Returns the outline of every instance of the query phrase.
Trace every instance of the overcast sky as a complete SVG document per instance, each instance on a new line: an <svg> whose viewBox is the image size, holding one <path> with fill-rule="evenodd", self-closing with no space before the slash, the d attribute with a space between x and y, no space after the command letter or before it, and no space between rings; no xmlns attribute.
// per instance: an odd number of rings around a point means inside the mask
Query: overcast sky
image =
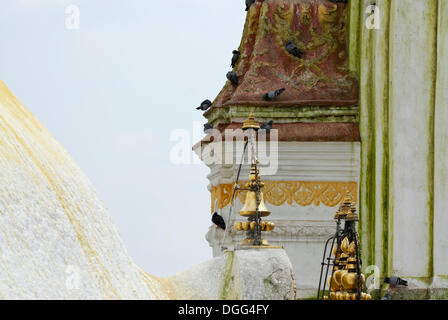
<svg viewBox="0 0 448 320"><path fill-rule="evenodd" d="M239 46L246 14L244 0L71 0L1 0L0 21L0 77L22 102L49 130L70 153L88 176L107 205L117 225L130 255L137 264L154 275L169 276L211 258L212 253L204 237L210 225L210 194L207 189L209 169L204 164L175 165L170 162L170 150L175 143L169 140L173 130L184 129L192 133L194 121L205 122L200 112L195 110L202 100L214 98L225 83L225 74L230 68L231 52ZM67 18L73 17L74 10L65 11L70 4L79 7L80 29L67 29ZM74 20L68 19L68 26L73 27Z"/></svg>

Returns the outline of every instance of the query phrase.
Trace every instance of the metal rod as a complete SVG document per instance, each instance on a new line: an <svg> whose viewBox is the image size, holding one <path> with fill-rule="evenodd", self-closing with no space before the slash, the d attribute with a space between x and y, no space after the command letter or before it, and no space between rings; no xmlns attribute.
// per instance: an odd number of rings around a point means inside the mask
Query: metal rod
<svg viewBox="0 0 448 320"><path fill-rule="evenodd" d="M337 238L337 234L333 239L332 244L330 249L329 258L327 258L326 274L325 274L323 290L324 294L327 282L328 277L329 267L334 265L335 264L330 264L332 252L334 247L334 244ZM332 281L330 281L329 286L329 294L331 291L331 287ZM333 277L334 269L333 271L332 269L332 273L331 280Z"/></svg>
<svg viewBox="0 0 448 320"><path fill-rule="evenodd" d="M360 300L361 300L362 285L361 280L361 268L360 251L357 234L355 233L354 237L355 239L356 257L357 257L356 261L357 261L356 265L357 271L357 282L358 286L357 299Z"/></svg>
<svg viewBox="0 0 448 320"><path fill-rule="evenodd" d="M322 281L323 271L326 264L325 262L326 254L329 242L333 239L335 238L335 236L331 236L326 242L324 250L323 257L321 265L320 279L319 282L317 298L319 301L320 297L320 293L321 291ZM325 294L324 292L321 294Z"/></svg>
<svg viewBox="0 0 448 320"><path fill-rule="evenodd" d="M243 165L245 153L249 142L249 140L247 140L244 145L243 151L238 170L235 185L232 196L231 201L231 205L229 209L229 212L226 226L229 226L231 218L233 212L234 200L236 193L239 190L246 190L244 189L240 189L238 185L242 166ZM221 245L222 247L225 242L226 238L229 231L229 228L226 227L226 231L224 235L223 241L222 241Z"/></svg>

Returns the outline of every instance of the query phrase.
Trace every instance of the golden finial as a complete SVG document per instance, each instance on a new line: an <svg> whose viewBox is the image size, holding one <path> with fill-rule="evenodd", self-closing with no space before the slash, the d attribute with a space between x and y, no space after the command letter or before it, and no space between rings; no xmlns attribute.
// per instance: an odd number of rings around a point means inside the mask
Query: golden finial
<svg viewBox="0 0 448 320"><path fill-rule="evenodd" d="M343 219L348 219L354 221L358 221L358 216L356 212L356 203L352 201L352 196L350 192L348 192L344 197L337 212L335 214L334 219L342 218Z"/></svg>
<svg viewBox="0 0 448 320"><path fill-rule="evenodd" d="M351 205L352 201L352 196L350 192L348 192L344 198L343 203L347 205Z"/></svg>
<svg viewBox="0 0 448 320"><path fill-rule="evenodd" d="M259 122L255 120L255 117L254 108L252 108L249 116L248 119L243 122L243 130L251 129L255 129L256 130L260 129L260 124Z"/></svg>
<svg viewBox="0 0 448 320"><path fill-rule="evenodd" d="M353 201L350 206L350 211L346 217L346 220L349 221L358 221L359 219L359 215L358 217L356 205Z"/></svg>

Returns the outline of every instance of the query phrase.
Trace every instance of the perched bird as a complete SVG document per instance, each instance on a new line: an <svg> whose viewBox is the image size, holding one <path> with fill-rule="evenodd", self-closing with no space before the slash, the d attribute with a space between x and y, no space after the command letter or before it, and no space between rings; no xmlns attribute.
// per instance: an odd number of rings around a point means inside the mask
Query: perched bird
<svg viewBox="0 0 448 320"><path fill-rule="evenodd" d="M266 101L271 101L278 97L281 94L287 89L284 88L280 88L282 89L272 91L263 95L263 99Z"/></svg>
<svg viewBox="0 0 448 320"><path fill-rule="evenodd" d="M235 50L232 52L233 54L231 62L231 67L234 68L235 68L237 62L240 56L240 52L237 50Z"/></svg>
<svg viewBox="0 0 448 320"><path fill-rule="evenodd" d="M303 54L303 52L299 50L299 49L295 43L294 45L294 42L290 40L288 40L285 47L288 52L292 55L296 57L301 58Z"/></svg>
<svg viewBox="0 0 448 320"><path fill-rule="evenodd" d="M205 123L207 124L204 124L204 131L205 133L209 130L213 129L213 125L209 123Z"/></svg>
<svg viewBox="0 0 448 320"><path fill-rule="evenodd" d="M389 284L394 287L399 286L408 286L408 282L406 280L402 279L399 277L394 276L392 277L388 277L384 278L383 282Z"/></svg>
<svg viewBox="0 0 448 320"><path fill-rule="evenodd" d="M229 81L234 85L238 85L239 84L238 79L238 77L236 73L231 71L232 72L228 72L226 76Z"/></svg>
<svg viewBox="0 0 448 320"><path fill-rule="evenodd" d="M261 129L267 130L266 131L268 134L272 128L274 122L275 121L272 120L268 121L268 122L261 125L260 128Z"/></svg>
<svg viewBox="0 0 448 320"><path fill-rule="evenodd" d="M226 229L226 225L224 220L222 216L221 216L216 212L215 211L212 217L212 222L220 228L224 230Z"/></svg>
<svg viewBox="0 0 448 320"><path fill-rule="evenodd" d="M249 11L250 7L257 1L255 0L247 0L245 1L246 5L246 10L244 11Z"/></svg>
<svg viewBox="0 0 448 320"><path fill-rule="evenodd" d="M212 103L211 101L207 99L208 100L204 100L199 107L195 108L198 110L202 110L205 111L209 109L211 107Z"/></svg>
<svg viewBox="0 0 448 320"><path fill-rule="evenodd" d="M395 276L391 277L388 277L384 278L383 283L389 284L389 287L385 295L381 300L391 300L392 298L393 293L399 288L396 287L403 286L408 286L408 282L405 280Z"/></svg>

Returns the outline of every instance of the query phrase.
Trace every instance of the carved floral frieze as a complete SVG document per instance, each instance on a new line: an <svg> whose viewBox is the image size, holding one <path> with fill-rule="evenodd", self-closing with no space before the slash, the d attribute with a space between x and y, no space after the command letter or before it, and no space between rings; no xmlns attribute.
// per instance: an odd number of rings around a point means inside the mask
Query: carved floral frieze
<svg viewBox="0 0 448 320"><path fill-rule="evenodd" d="M322 204L329 207L335 207L342 201L344 196L347 192L351 193L355 202L357 202L358 194L358 186L357 182L321 182L299 181L264 181L265 185L263 189L264 197L265 201L270 204L276 206L281 206L285 204L292 205L296 204L304 207L313 205L318 206ZM211 191L211 211L214 212L215 210L225 208L230 202L233 194L234 184L223 184L216 186L212 186ZM244 204L246 197L246 191L238 191L235 198ZM241 187L246 182L240 182Z"/></svg>

